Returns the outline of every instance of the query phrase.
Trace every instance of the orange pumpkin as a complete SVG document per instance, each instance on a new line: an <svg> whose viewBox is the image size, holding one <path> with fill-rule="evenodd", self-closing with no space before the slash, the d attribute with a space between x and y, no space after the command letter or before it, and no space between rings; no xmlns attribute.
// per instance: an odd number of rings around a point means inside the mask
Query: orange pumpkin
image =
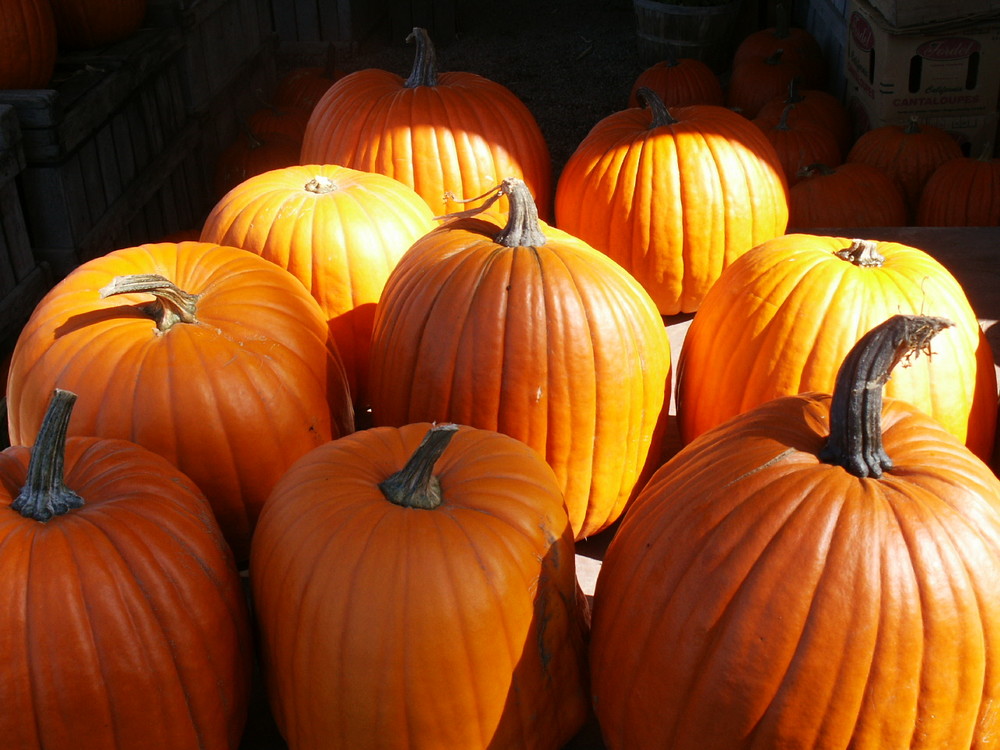
<svg viewBox="0 0 1000 750"><path fill-rule="evenodd" d="M786 105L777 117L758 115L753 121L762 131L774 147L782 166L789 186L793 186L800 179L799 173L810 165L821 163L835 166L841 162L840 147L835 134L828 128L808 119L791 120L791 116L797 105L792 103Z"/></svg>
<svg viewBox="0 0 1000 750"><path fill-rule="evenodd" d="M672 56L648 67L637 76L629 94L628 107L639 107L644 105L639 96L639 91L644 88L648 88L657 94L667 107L684 106L692 104L703 104L724 105L725 97L720 78L709 65L696 58L677 58Z"/></svg>
<svg viewBox="0 0 1000 750"><path fill-rule="evenodd" d="M1000 226L1000 159L990 158L992 144L978 157L960 157L943 162L930 176L922 189L918 203L915 224L919 226Z"/></svg>
<svg viewBox="0 0 1000 750"><path fill-rule="evenodd" d="M316 445L353 429L353 413L343 367L331 342L325 316L307 290L290 273L242 249L198 242L152 244L113 251L75 268L40 301L16 342L6 391L11 442L24 445L33 442L53 388L68 389L80 395L69 434L127 439L163 456L191 477L207 495L238 561L245 561L256 517L272 486L293 461Z"/></svg>
<svg viewBox="0 0 1000 750"><path fill-rule="evenodd" d="M275 88L274 104L279 107L286 107L298 109L310 114L317 103L335 81L342 77L345 73L337 67L336 46L332 43L328 43L324 64L320 66L312 65L302 66L291 69L280 78Z"/></svg>
<svg viewBox="0 0 1000 750"><path fill-rule="evenodd" d="M920 359L897 371L885 390L889 395L907 401L939 421L955 437L984 459L991 453L995 431L997 382L991 349L961 286L947 269L926 252L900 243L798 234L784 236L759 245L727 268L708 295L686 334L678 361L677 414L682 441L688 442L734 416L774 398L809 391L830 392L841 360L868 328L894 314L928 312L954 320L955 326L935 340L934 357Z"/></svg>
<svg viewBox="0 0 1000 750"><path fill-rule="evenodd" d="M377 172L396 178L423 196L437 216L463 209L456 200L477 198L508 176L520 177L528 186L544 218L550 212L552 183L549 149L532 113L509 89L496 82L470 72L437 72L434 48L425 29L415 28L410 38L416 41L416 53L412 72L407 79L388 71L372 68L349 73L334 83L314 108L305 133L300 164L333 163L365 171Z"/></svg>
<svg viewBox="0 0 1000 750"><path fill-rule="evenodd" d="M789 58L785 57L783 48L766 57L746 59L733 66L726 91L726 105L750 119L756 118L763 106L786 91L794 79L802 75L802 69Z"/></svg>
<svg viewBox="0 0 1000 750"><path fill-rule="evenodd" d="M837 139L840 150L838 162L847 156L854 139L853 125L848 110L840 99L826 90L801 88L798 78L793 78L789 85L787 95L775 97L763 105L758 112L757 118L778 118L787 105L794 104L794 108L789 114L789 124L795 124L800 120L807 120L827 128L833 132Z"/></svg>
<svg viewBox="0 0 1000 750"><path fill-rule="evenodd" d="M0 682L0 735L4 748L72 749L141 747L156 750L237 747L244 729L251 686L253 648L245 594L236 567L204 495L194 483L163 458L128 441L65 435L76 395L58 391L52 396L35 445L10 447L0 453L0 647L4 655L4 678ZM110 397L119 400L130 395L124 388Z"/></svg>
<svg viewBox="0 0 1000 750"><path fill-rule="evenodd" d="M57 61L57 32L49 0L5 0L0 6L0 89L39 89L45 87L51 79Z"/></svg>
<svg viewBox="0 0 1000 750"><path fill-rule="evenodd" d="M576 585L573 536L553 471L524 443L492 431L419 423L360 431L314 449L287 472L265 506L253 545L250 576L259 623L262 659L275 720L291 747L467 748L484 747L559 750L578 732L587 715L585 638L587 605Z"/></svg>
<svg viewBox="0 0 1000 750"><path fill-rule="evenodd" d="M267 132L255 133L247 124L236 137L218 156L213 173L213 192L220 198L230 190L249 178L259 174L297 164L301 138L282 132Z"/></svg>
<svg viewBox="0 0 1000 750"><path fill-rule="evenodd" d="M657 472L629 511L607 549L595 588L590 652L593 704L608 747L636 750L749 750L753 748L901 748L988 747L1000 720L1000 550L1000 480L936 421L904 401L882 398L882 387L892 366L902 360L892 377L933 350L933 366L947 364L930 338L947 321L900 315L865 338L845 361L832 394L811 393L775 399L721 425L684 448ZM819 327L817 336L837 335L836 328Z"/></svg>
<svg viewBox="0 0 1000 750"><path fill-rule="evenodd" d="M826 56L816 37L806 29L792 25L789 4L778 2L774 4L775 16L775 26L748 33L739 43L733 55L732 65L734 69L749 60L764 60L780 50L784 59L788 62L794 64L801 73L800 78L806 88L825 90L828 76Z"/></svg>
<svg viewBox="0 0 1000 750"><path fill-rule="evenodd" d="M670 347L666 329L648 293L621 267L578 238L539 222L524 182L510 178L500 188L510 197L510 214L456 218L416 241L390 275L377 308L373 333L370 378L372 414L376 424L399 426L416 421L449 421L502 432L525 442L550 462L563 491L576 538L592 535L612 524L658 462L670 397Z"/></svg>
<svg viewBox="0 0 1000 750"><path fill-rule="evenodd" d="M797 181L791 186L789 196L789 229L794 230L845 227L895 227L907 225L905 201L900 186L881 169L861 162L846 162L835 166L812 164L799 172Z"/></svg>
<svg viewBox="0 0 1000 750"><path fill-rule="evenodd" d="M753 246L785 232L788 217L787 188L781 164L772 144L753 123L726 108L710 105L695 105L668 110L653 92L647 92L648 109L631 108L608 116L598 123L570 157L561 174L556 193L556 223L562 229L601 250L635 276L654 299L662 315L695 311L723 268Z"/></svg>
<svg viewBox="0 0 1000 750"><path fill-rule="evenodd" d="M345 367L358 413L364 411L371 334L376 305L390 271L412 242L436 226L430 208L413 190L388 176L332 165L291 166L249 178L226 194L208 214L200 240L239 247L265 258L290 271L311 291L325 314Z"/></svg>

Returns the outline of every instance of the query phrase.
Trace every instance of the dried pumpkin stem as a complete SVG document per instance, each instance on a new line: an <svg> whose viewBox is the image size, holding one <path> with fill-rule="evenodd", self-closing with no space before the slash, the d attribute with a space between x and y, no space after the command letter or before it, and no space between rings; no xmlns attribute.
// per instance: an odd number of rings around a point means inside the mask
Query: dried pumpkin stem
<svg viewBox="0 0 1000 750"><path fill-rule="evenodd" d="M440 482L433 472L434 465L454 436L458 428L456 424L436 424L429 429L421 443L403 468L380 483L379 487L383 494L390 502L407 508L433 509L439 506L442 501Z"/></svg>
<svg viewBox="0 0 1000 750"><path fill-rule="evenodd" d="M878 245L877 241L862 239L853 239L850 246L834 253L837 257L850 262L859 267L881 267L886 259L878 251Z"/></svg>
<svg viewBox="0 0 1000 750"><path fill-rule="evenodd" d="M637 100L650 109L652 115L649 127L650 130L663 126L675 124L678 122L670 113L666 105L658 94L650 88L646 87L640 87L636 92Z"/></svg>
<svg viewBox="0 0 1000 750"><path fill-rule="evenodd" d="M55 389L31 452L26 483L10 507L25 517L41 522L45 522L72 509L80 507L84 504L80 496L65 485L64 480L65 447L69 422L77 396L70 391Z"/></svg>
<svg viewBox="0 0 1000 750"><path fill-rule="evenodd" d="M419 27L414 27L411 34L407 36L406 42L414 41L416 46L413 67L409 76L404 84L404 88L414 88L420 86L436 86L438 82L436 51L434 46L426 29Z"/></svg>
<svg viewBox="0 0 1000 750"><path fill-rule="evenodd" d="M509 204L508 219L506 225L495 238L496 243L508 248L519 247L537 247L545 244L546 239L541 230L537 208L529 189L522 179L513 177L504 179L499 188L500 193L507 196Z"/></svg>
<svg viewBox="0 0 1000 750"><path fill-rule="evenodd" d="M830 412L830 435L819 455L821 461L843 467L858 478L879 477L894 465L883 447L881 422L883 390L893 368L904 358L923 352L929 354L930 341L939 332L953 325L952 321L939 317L908 315L895 315L865 334L849 352L838 372L833 393Z"/></svg>
<svg viewBox="0 0 1000 750"><path fill-rule="evenodd" d="M163 276L152 274L134 274L114 278L110 284L100 290L101 298L120 294L139 293L148 293L154 295L154 302L141 308L143 312L154 320L159 332L164 333L177 323L198 323L196 313L198 296L185 292Z"/></svg>

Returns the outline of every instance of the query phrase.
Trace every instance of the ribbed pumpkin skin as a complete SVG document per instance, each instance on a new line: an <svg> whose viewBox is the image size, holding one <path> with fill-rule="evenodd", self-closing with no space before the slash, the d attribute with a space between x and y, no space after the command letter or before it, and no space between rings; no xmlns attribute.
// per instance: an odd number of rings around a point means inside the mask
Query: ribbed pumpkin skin
<svg viewBox="0 0 1000 750"><path fill-rule="evenodd" d="M845 158L854 140L853 127L848 110L839 98L825 90L819 89L801 89L794 80L790 86L789 96L775 97L762 106L758 113L757 118L778 118L788 104L795 104L795 108L789 115L789 122L795 124L799 119L815 122L833 131L841 148L840 159Z"/></svg>
<svg viewBox="0 0 1000 750"><path fill-rule="evenodd" d="M762 131L774 147L784 171L787 182L791 188L800 179L799 175L800 171L812 164L820 163L832 165L838 165L841 161L840 147L835 134L828 128L808 119L791 120L791 114L797 105L788 105L787 109L777 116L757 117L753 121Z"/></svg>
<svg viewBox="0 0 1000 750"><path fill-rule="evenodd" d="M812 396L780 398L701 437L661 468L633 505L606 552L595 590L591 652L593 703L609 750L736 750L785 747L824 750L869 747L891 750L987 747L995 734L1000 685L995 678L1000 662L1000 486L990 471L933 421L902 402L886 399L882 420L885 448L897 466L879 479L857 479L839 467L820 465L817 456L828 428L829 398Z"/></svg>
<svg viewBox="0 0 1000 750"><path fill-rule="evenodd" d="M374 423L399 426L416 421L449 421L501 432L526 442L548 460L560 482L576 538L590 535L612 524L658 462L671 390L669 337L652 301L635 280L613 262L577 238L550 227L543 228L548 241L542 246L506 248L495 241L503 220L456 219L424 236L405 254L389 278L375 315L370 376Z"/></svg>
<svg viewBox="0 0 1000 750"><path fill-rule="evenodd" d="M782 167L771 143L755 125L730 110L708 104L670 109L675 122L650 128L654 118L649 109L629 109L610 115L596 125L570 157L560 177L556 193L556 225L610 256L638 279L653 298L662 316L695 311L723 268L748 249L785 231L788 214L786 187Z"/></svg>
<svg viewBox="0 0 1000 750"><path fill-rule="evenodd" d="M370 341L375 307L391 269L415 240L436 226L430 208L414 191L390 177L332 165L292 166L250 178L230 191L210 212L202 231L201 240L244 248L292 272L310 291L326 315L344 364L356 405L365 400Z"/></svg>
<svg viewBox="0 0 1000 750"><path fill-rule="evenodd" d="M843 227L890 227L905 226L907 222L906 206L901 189L882 169L859 162L846 162L835 166L819 165L807 170L789 190L789 230L797 230Z"/></svg>
<svg viewBox="0 0 1000 750"><path fill-rule="evenodd" d="M920 226L1000 226L1000 159L991 159L962 157L944 163L933 172L925 184L921 194L915 223Z"/></svg>
<svg viewBox="0 0 1000 750"><path fill-rule="evenodd" d="M48 0L5 0L0 6L0 89L41 89L50 82L57 58L57 36L54 18Z"/></svg>
<svg viewBox="0 0 1000 750"><path fill-rule="evenodd" d="M932 342L933 356L915 358L908 367L897 368L885 388L886 395L908 401L940 421L946 429L986 461L994 441L997 384L991 349L962 288L947 269L926 252L898 243L878 242L876 248L886 260L881 267L860 267L833 254L851 245L851 239L798 234L778 238L753 249L730 267L711 291L688 330L678 361L677 406L679 431L685 443L735 415L776 397L809 391L830 392L843 357L865 331L893 314L920 313L950 318L957 326L942 333Z"/></svg>
<svg viewBox="0 0 1000 750"><path fill-rule="evenodd" d="M11 447L0 453L0 556L4 573L0 580L0 647L4 656L4 679L0 681L0 735L4 748L43 748L47 750L177 750L181 748L227 750L238 746L246 718L252 671L252 644L245 595L231 555L200 489L165 460L129 442L80 437L67 440L65 483L85 500L83 506L43 523L23 517L9 507L25 483L30 452L26 447Z"/></svg>
<svg viewBox="0 0 1000 750"><path fill-rule="evenodd" d="M32 444L54 387L79 394L70 425L70 434L120 438L133 441L167 458L192 478L206 494L239 561L247 559L251 529L271 487L295 459L322 442L353 429L353 414L343 366L329 343L328 326L318 304L291 274L242 249L197 242L151 244L114 251L78 266L43 298L19 336L12 359L7 391L11 443ZM99 291L119 275L157 272L192 294L198 294L198 324L180 323L161 335L152 320L137 308L151 300L149 294L99 298Z"/></svg>
<svg viewBox="0 0 1000 750"><path fill-rule="evenodd" d="M444 197L449 191L459 199L475 198L495 187L506 177L520 177L529 187L543 219L551 213L552 170L548 146L531 112L509 89L489 79L468 72L441 72L436 85L407 88L403 77L385 70L367 69L347 74L330 87L314 108L305 133L300 164L335 164L388 175L412 188L425 199L436 216L463 210L468 207Z"/></svg>
<svg viewBox="0 0 1000 750"><path fill-rule="evenodd" d="M365 748L462 750L491 747L559 750L572 738L586 719L584 627L576 593L573 538L553 471L529 448L501 434L461 427L435 466L443 500L436 509L407 508L388 502L377 485L404 466L431 424L413 424L398 429L385 427L357 432L313 450L280 481L262 514L251 557L251 579L260 629L264 668L275 718L290 747L328 750Z"/></svg>
<svg viewBox="0 0 1000 750"><path fill-rule="evenodd" d="M656 92L667 107L683 106L693 104L703 104L724 105L725 97L719 77L709 65L695 58L681 58L671 61L660 61L642 71L633 83L628 102L629 107L643 106L637 95L640 88L647 87Z"/></svg>
<svg viewBox="0 0 1000 750"><path fill-rule="evenodd" d="M908 220L912 221L918 206L920 195L926 182L936 169L945 162L963 155L957 141L943 129L930 125L912 122L907 125L885 125L863 133L855 142L848 154L846 161L858 161L880 168L889 174L901 186L908 211Z"/></svg>
<svg viewBox="0 0 1000 750"><path fill-rule="evenodd" d="M123 40L137 30L144 20L147 8L147 0L50 0L55 18L60 46L72 49L88 49Z"/></svg>

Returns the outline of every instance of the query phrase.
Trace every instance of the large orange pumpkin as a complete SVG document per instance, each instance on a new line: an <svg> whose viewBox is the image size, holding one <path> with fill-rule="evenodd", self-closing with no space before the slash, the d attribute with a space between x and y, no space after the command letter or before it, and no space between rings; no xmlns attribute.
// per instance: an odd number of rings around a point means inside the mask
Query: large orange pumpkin
<svg viewBox="0 0 1000 750"><path fill-rule="evenodd" d="M41 300L19 336L12 358L7 389L10 437L14 444L30 444L36 435L51 391L57 387L80 394L69 434L127 439L162 455L191 477L206 494L239 561L245 561L256 517L273 484L294 460L315 446L353 429L353 414L346 378L320 307L298 280L276 265L242 249L198 242L152 244L113 251L77 267Z"/></svg>
<svg viewBox="0 0 1000 750"><path fill-rule="evenodd" d="M0 89L39 89L47 86L52 76L57 58L57 32L49 0L4 0L0 5Z"/></svg>
<svg viewBox="0 0 1000 750"><path fill-rule="evenodd" d="M782 167L774 148L757 126L722 106L695 105L668 110L653 92L646 90L647 109L632 108L610 115L597 123L571 156L560 177L556 193L556 224L611 257L640 281L655 301L663 316L695 311L723 268L748 249L785 231L788 217L787 188Z"/></svg>
<svg viewBox="0 0 1000 750"><path fill-rule="evenodd" d="M540 223L523 181L507 179L501 188L510 197L510 215L494 214L489 219L458 217L422 237L406 252L390 275L375 315L370 375L372 414L376 424L400 426L415 421L449 421L502 432L526 443L547 459L561 483L575 536L589 536L612 524L658 462L671 388L670 346L665 326L647 292L622 268L578 238Z"/></svg>
<svg viewBox="0 0 1000 750"><path fill-rule="evenodd" d="M332 163L391 176L409 186L425 199L437 216L465 208L454 200L477 198L508 176L523 178L534 196L542 216L547 217L551 208L552 170L548 146L533 115L519 98L503 85L470 72L438 72L434 49L426 30L416 27L410 37L417 43L413 70L407 79L387 70L369 69L352 72L337 80L315 106L305 133L300 164Z"/></svg>
<svg viewBox="0 0 1000 750"><path fill-rule="evenodd" d="M841 360L867 329L895 313L930 313L951 319L956 325L935 341L933 358L924 358L898 370L887 386L888 395L908 401L940 421L950 432L984 460L991 452L995 427L997 382L991 349L961 286L948 270L925 251L899 243L797 234L774 239L753 249L726 270L708 295L686 334L678 362L677 409L681 438L686 442L742 412L777 397L808 391L830 392Z"/></svg>
<svg viewBox="0 0 1000 750"><path fill-rule="evenodd" d="M901 315L867 339L844 363L832 396L814 393L778 398L722 425L689 444L660 469L633 504L607 549L595 588L591 640L593 705L609 750L749 750L753 748L810 748L828 750L867 747L889 750L989 747L1000 719L1000 483L985 464L931 418L904 401L881 398L887 372L900 358L909 363L938 347L928 339L944 321ZM935 352L933 366L946 360Z"/></svg>
<svg viewBox="0 0 1000 750"><path fill-rule="evenodd" d="M292 748L517 748L527 750L559 750L578 732L587 715L585 636L588 607L576 584L573 536L554 474L539 455L519 441L489 430L422 423L360 431L312 450L282 478L265 507L253 545L250 575L260 630L264 671L276 723Z"/></svg>
<svg viewBox="0 0 1000 750"><path fill-rule="evenodd" d="M236 567L206 500L196 485L163 458L128 441L65 436L75 394L56 392L34 445L10 447L0 453L0 640L4 663L0 691L0 744L6 748L44 748L48 750L98 750L141 747L156 750L187 748L223 750L237 747L246 721L252 674L252 642L245 595ZM124 388L112 398L129 397Z"/></svg>
<svg viewBox="0 0 1000 750"><path fill-rule="evenodd" d="M370 340L375 307L390 271L403 253L418 238L436 226L429 206L411 189L390 177L333 165L290 166L249 178L228 192L211 211L202 230L201 240L240 247L259 255L290 271L311 291L327 317L345 367L359 414L365 403Z"/></svg>
<svg viewBox="0 0 1000 750"><path fill-rule="evenodd" d="M942 163L930 176L922 189L917 205L915 224L919 226L1000 226L1000 159L991 158L992 144L988 144L979 157L958 157Z"/></svg>

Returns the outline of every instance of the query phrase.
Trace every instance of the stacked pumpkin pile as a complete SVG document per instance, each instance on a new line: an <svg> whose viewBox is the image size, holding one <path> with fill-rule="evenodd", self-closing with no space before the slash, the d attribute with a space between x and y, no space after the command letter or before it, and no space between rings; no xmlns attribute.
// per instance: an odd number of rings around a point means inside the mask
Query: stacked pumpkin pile
<svg viewBox="0 0 1000 750"><path fill-rule="evenodd" d="M860 240L787 234L789 189L779 153L758 125L719 103L674 104L645 85L636 91L642 103L597 123L553 185L548 149L529 110L504 86L471 73L438 73L427 32L415 28L416 62L409 80L378 69L341 75L320 97L307 121L298 163L245 178L220 198L197 239L118 249L76 268L42 300L15 345L7 387L11 447L0 453L1 636L10 667L0 689L0 735L14 747L92 747L232 748L244 731L255 645L274 718L290 748L562 748L594 715L610 748L908 747L918 734L933 746L985 744L1000 718L1000 482L985 462L994 446L998 400L992 356L963 291L947 271L919 249ZM664 316L695 312L676 377L684 448L671 457L664 446L672 389L671 354ZM576 581L574 544L617 525L590 605Z"/></svg>

